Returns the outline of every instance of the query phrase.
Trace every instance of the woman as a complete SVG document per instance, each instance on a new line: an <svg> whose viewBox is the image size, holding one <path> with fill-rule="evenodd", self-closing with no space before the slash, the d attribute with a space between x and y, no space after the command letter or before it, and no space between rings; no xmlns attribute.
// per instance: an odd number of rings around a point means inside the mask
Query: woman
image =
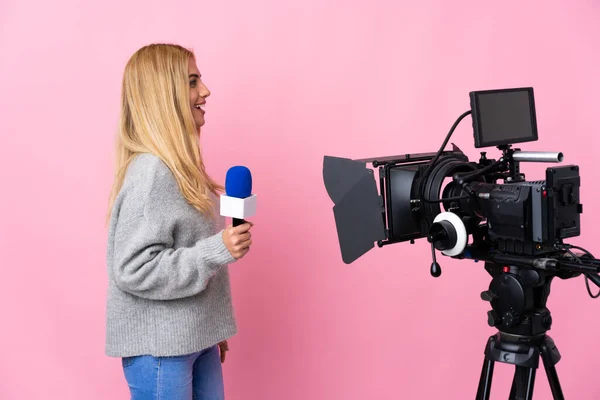
<svg viewBox="0 0 600 400"><path fill-rule="evenodd" d="M123 76L120 124L117 145L116 177L110 199L107 259L109 280L107 306L106 355L120 357L133 400L150 399L222 399L224 395L221 364L224 360L227 339L236 333L227 266L247 254L251 245L250 223L224 229L218 211L218 195L224 189L210 178L205 170L199 148L200 127L205 123L204 105L210 93L202 81L192 52L178 45L154 44L139 49L128 62Z"/></svg>

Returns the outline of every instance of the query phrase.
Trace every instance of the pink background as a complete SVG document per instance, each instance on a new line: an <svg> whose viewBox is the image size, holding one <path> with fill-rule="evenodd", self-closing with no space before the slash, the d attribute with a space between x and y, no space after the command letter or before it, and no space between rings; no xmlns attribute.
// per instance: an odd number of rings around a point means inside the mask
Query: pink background
<svg viewBox="0 0 600 400"><path fill-rule="evenodd" d="M231 351L224 366L228 399L402 399L474 398L486 339L493 331L485 324L488 305L478 298L490 281L481 264L440 259L444 273L438 280L429 276L430 252L424 241L375 249L350 267L341 262L330 200L322 184L322 156L364 157L437 150L455 119L468 108L469 90L532 85L535 89L541 140L522 149L564 151L566 162L581 165L584 212L581 237L571 241L600 254L594 229L600 221L600 205L593 204L598 191L599 68L600 8L591 1L490 2L476 1L303 1L257 0L249 2L148 1L110 2L3 0L0 6L0 183L1 326L0 399L128 399L119 360L104 357L105 229L103 224L112 168L112 144L117 121L121 73L128 58L137 48L151 42L176 42L196 50L200 68L213 95L209 98L203 142L208 170L222 181L229 166L242 163L252 170L259 201L252 253L230 270L240 333L230 341ZM549 304L555 321L551 334L564 357L557 367L567 399L598 399L600 390L595 377L600 367L595 344L600 333L599 302L589 298L582 278L555 282ZM492 399L506 399L513 368L497 365ZM476 158L469 117L456 130L453 141ZM551 398L543 369L537 373L536 399ZM545 165L524 166L529 179L542 179Z"/></svg>

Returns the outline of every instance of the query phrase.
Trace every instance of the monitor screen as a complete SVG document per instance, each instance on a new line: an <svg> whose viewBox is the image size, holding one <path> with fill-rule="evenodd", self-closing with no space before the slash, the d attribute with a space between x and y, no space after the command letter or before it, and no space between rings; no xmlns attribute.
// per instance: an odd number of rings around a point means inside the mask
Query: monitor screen
<svg viewBox="0 0 600 400"><path fill-rule="evenodd" d="M533 88L518 88L514 89L508 89L476 91L470 93L471 107L475 144L475 148L505 145L510 144L534 141L538 140Z"/></svg>

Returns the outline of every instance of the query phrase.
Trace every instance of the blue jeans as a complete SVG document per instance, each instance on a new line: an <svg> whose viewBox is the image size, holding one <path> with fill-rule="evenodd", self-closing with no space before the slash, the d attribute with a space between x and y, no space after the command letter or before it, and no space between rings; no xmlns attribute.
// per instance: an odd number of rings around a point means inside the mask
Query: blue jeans
<svg viewBox="0 0 600 400"><path fill-rule="evenodd" d="M199 352L183 356L165 357L154 357L149 355L126 357L122 359L124 374L130 390L132 400L224 400L224 389L221 362L218 346L214 346Z"/></svg>

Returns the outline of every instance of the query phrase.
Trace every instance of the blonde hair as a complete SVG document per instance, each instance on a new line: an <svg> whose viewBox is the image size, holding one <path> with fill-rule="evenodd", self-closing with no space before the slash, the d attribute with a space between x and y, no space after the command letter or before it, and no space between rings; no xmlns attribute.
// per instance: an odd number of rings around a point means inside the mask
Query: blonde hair
<svg viewBox="0 0 600 400"><path fill-rule="evenodd" d="M109 201L109 218L116 198L122 187L127 169L132 160L140 153L151 153L159 157L172 171L184 198L200 212L211 213L213 202L209 193L215 194L225 189L211 179L205 170L201 155L197 129L191 110L188 71L188 61L196 58L193 52L179 45L167 44L151 44L136 51L126 65L122 82L120 121L116 142L116 155L115 178Z"/></svg>

